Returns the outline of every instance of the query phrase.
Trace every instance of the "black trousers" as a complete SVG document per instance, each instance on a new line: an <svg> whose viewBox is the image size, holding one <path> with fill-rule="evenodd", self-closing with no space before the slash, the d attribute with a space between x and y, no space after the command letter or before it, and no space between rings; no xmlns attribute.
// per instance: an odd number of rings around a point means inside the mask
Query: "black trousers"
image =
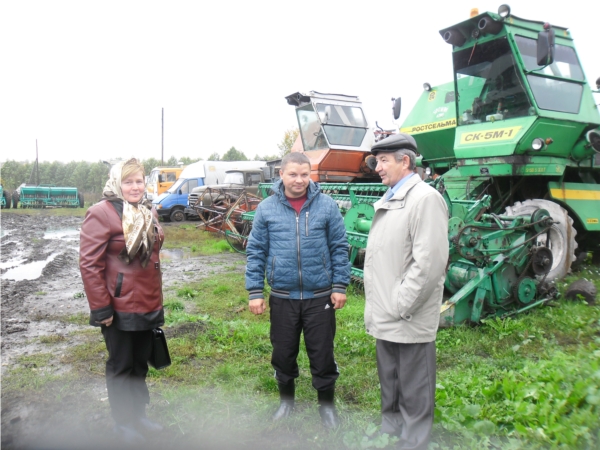
<svg viewBox="0 0 600 450"><path fill-rule="evenodd" d="M320 391L333 388L339 375L338 368L334 358L334 341L336 329L335 312L329 296L305 300L298 300L282 299L270 295L269 301L270 307L270 337L273 348L271 364L275 370L275 377L279 384L288 384L299 376L297 358L299 351L301 333L304 333L304 339L309 360L313 387Z"/></svg>
<svg viewBox="0 0 600 450"><path fill-rule="evenodd" d="M109 327L102 326L102 330L109 356L106 365L106 381L109 401L113 418L117 424L123 424L130 423L145 415L145 408L149 401L149 392L145 380L148 370L148 360L151 354L152 346L152 331L120 331L114 324Z"/></svg>
<svg viewBox="0 0 600 450"><path fill-rule="evenodd" d="M376 344L377 364L381 390L381 399L382 421L381 432L398 436L400 440L400 448L407 450L427 450L433 423L436 380L436 357L435 342L408 344L396 343L377 339Z"/></svg>

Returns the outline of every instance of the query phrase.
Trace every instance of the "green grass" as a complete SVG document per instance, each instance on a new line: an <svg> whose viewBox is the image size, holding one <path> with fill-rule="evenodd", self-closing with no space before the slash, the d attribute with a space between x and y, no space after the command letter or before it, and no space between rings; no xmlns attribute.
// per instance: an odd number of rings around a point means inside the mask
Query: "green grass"
<svg viewBox="0 0 600 450"><path fill-rule="evenodd" d="M580 301L557 300L554 306L542 307L521 315L503 320L491 319L479 326L461 326L439 330L437 343L438 367L435 422L432 445L436 448L592 448L599 444L600 384L600 308ZM167 312L167 321L175 329L188 321L204 324L201 331L169 339L174 364L168 368L150 373L168 395L176 396L172 382L184 389L193 385L251 404L267 418L277 402L276 384L272 376L268 315L254 316L247 310L243 274L215 275L199 283L184 285L178 292L178 299L195 309L195 313ZM337 398L344 426L335 436L324 437L316 447L342 442L349 448L364 448L392 444L373 432L379 419L379 396L374 340L364 332L364 296L351 289L346 307L337 313L336 359L341 371L337 386ZM315 418L315 392L311 385L308 359L303 344L298 359L301 371L296 393L301 413L286 426L305 428L307 437L313 430ZM598 267L587 266L584 270L559 284L559 290L564 291L568 283L579 277L588 277L599 284ZM179 423L183 430L189 429L189 424ZM309 416L308 424L300 424Z"/></svg>
<svg viewBox="0 0 600 450"><path fill-rule="evenodd" d="M163 227L165 235L165 241L163 248L169 249L174 248L183 248L188 249L195 254L204 255L212 255L224 252L233 251L227 242L219 235L214 233L210 233L197 228L193 225L187 224L171 225Z"/></svg>
<svg viewBox="0 0 600 450"><path fill-rule="evenodd" d="M89 325L89 314L81 313L77 313L79 314L74 314L66 317L66 318L62 319L68 323L70 323L78 325Z"/></svg>
<svg viewBox="0 0 600 450"><path fill-rule="evenodd" d="M277 404L277 388L270 362L269 312L257 317L248 311L243 273L216 274L197 283L187 283L165 294L165 328L173 365L163 370L150 369L149 375L156 411L177 433L182 442L199 433L224 444L255 442L266 448L381 448L394 442L377 435L380 401L374 339L365 333L363 320L364 296L357 290L349 289L347 307L337 312L336 358L341 374L336 387L337 402L343 426L333 433L325 433L319 423L315 392L311 385L309 364L303 343L299 355L300 376L297 382L297 410L290 420L277 424L270 423L269 417ZM591 306L582 301L557 300L554 304L503 320L491 319L479 326L461 326L439 330L437 342L437 371L436 414L431 449L494 449L599 448L600 437L600 306ZM88 341L68 350L63 360L81 372L102 378L106 351L100 335L90 335ZM3 378L3 389L37 389L49 380L43 372L21 365ZM557 285L562 293L575 278L584 277L600 283L599 267L586 265L583 270ZM222 433L224 422L232 432Z"/></svg>
<svg viewBox="0 0 600 450"><path fill-rule="evenodd" d="M32 355L24 355L18 358L15 365L2 376L2 386L3 396L5 392L27 392L40 390L48 383L57 379L58 377L52 374L46 369L54 356L50 353L40 353Z"/></svg>
<svg viewBox="0 0 600 450"><path fill-rule="evenodd" d="M49 335L40 337L39 341L42 343L47 344L54 344L58 343L63 342L68 338L65 337L67 336L55 334L57 335Z"/></svg>

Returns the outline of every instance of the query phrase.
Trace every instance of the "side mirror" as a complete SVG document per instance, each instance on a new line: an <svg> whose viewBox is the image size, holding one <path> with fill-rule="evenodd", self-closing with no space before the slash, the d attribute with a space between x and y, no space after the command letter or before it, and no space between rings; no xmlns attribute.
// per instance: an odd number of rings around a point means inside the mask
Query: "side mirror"
<svg viewBox="0 0 600 450"><path fill-rule="evenodd" d="M180 188L178 191L179 196L180 195L182 195L182 191Z"/></svg>
<svg viewBox="0 0 600 450"><path fill-rule="evenodd" d="M164 175L160 174L158 176L158 182L160 183L164 182L163 176Z"/></svg>
<svg viewBox="0 0 600 450"><path fill-rule="evenodd" d="M537 45L537 62L538 66L546 66L552 64L554 61L555 33L548 23L544 23L544 31L542 31L538 34Z"/></svg>
<svg viewBox="0 0 600 450"><path fill-rule="evenodd" d="M396 98L391 100L395 103L393 103L393 116L395 120L398 120L400 116L401 112L401 98Z"/></svg>

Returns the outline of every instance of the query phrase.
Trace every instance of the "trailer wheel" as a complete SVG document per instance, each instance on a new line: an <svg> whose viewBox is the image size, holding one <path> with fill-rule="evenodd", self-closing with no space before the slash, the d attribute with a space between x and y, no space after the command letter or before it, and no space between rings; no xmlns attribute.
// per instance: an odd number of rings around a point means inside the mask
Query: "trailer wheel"
<svg viewBox="0 0 600 450"><path fill-rule="evenodd" d="M593 283L584 279L579 279L574 282L570 285L565 293L565 297L570 300L577 300L579 296L583 297L588 304L594 304L597 293L597 289Z"/></svg>
<svg viewBox="0 0 600 450"><path fill-rule="evenodd" d="M13 208L17 208L20 198L20 196L18 192L16 190L12 195L12 202Z"/></svg>
<svg viewBox="0 0 600 450"><path fill-rule="evenodd" d="M84 196L82 192L78 193L79 206L80 208L84 208Z"/></svg>
<svg viewBox="0 0 600 450"><path fill-rule="evenodd" d="M184 211L180 209L175 209L177 210L172 211L170 215L170 220L173 222L181 222L185 220L185 216Z"/></svg>
<svg viewBox="0 0 600 450"><path fill-rule="evenodd" d="M552 267L546 276L546 281L563 278L570 271L572 263L576 260L575 252L577 245L575 238L577 233L573 225L573 219L569 216L567 211L559 205L551 201L539 199L533 199L522 202L517 202L512 206L506 208L506 214L516 216L531 216L535 210L541 208L547 210L550 214L555 223L550 228L548 232L537 237L536 244L546 246L552 251L553 261Z"/></svg>
<svg viewBox="0 0 600 450"><path fill-rule="evenodd" d="M2 209L10 209L11 205L11 196L6 194L8 193L7 192L3 192L3 194L2 194L6 204L2 205Z"/></svg>

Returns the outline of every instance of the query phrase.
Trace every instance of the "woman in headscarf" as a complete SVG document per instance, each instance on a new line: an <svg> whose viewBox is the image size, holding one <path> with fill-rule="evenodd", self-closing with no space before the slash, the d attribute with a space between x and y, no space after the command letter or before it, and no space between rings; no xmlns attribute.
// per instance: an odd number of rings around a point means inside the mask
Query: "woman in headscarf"
<svg viewBox="0 0 600 450"><path fill-rule="evenodd" d="M106 367L106 379L109 402L115 425L115 433L121 438L131 443L141 443L145 440L144 433L148 431L160 431L162 426L149 420L144 412L149 400L149 393L145 380L148 370L148 360L151 354L153 329L164 324L162 283L159 254L164 238L164 234L156 219L156 214L143 199L145 190L144 167L134 158L111 167L109 178L103 192L103 199L88 210L81 229L80 240L80 269L86 294L90 305L90 325L101 327L108 352Z"/></svg>

